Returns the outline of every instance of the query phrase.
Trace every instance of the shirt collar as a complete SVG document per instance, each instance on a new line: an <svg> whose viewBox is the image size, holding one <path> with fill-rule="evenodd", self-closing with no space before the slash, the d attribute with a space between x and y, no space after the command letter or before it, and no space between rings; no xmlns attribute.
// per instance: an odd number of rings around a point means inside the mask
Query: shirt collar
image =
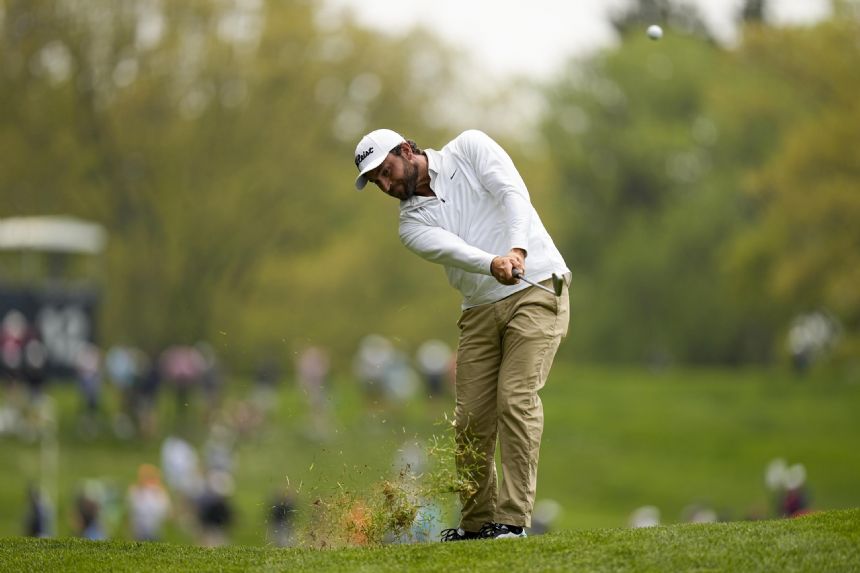
<svg viewBox="0 0 860 573"><path fill-rule="evenodd" d="M425 150L428 161L428 172L430 179L430 186L433 191L437 192L436 180L438 175L441 170L442 162L440 154L437 151L430 149Z"/></svg>
<svg viewBox="0 0 860 573"><path fill-rule="evenodd" d="M439 151L429 149L424 150L428 160L428 172L430 179L430 186L438 198L441 198L440 192L442 185L437 186L436 183L437 178L442 168L442 157ZM401 211L408 210L434 198L430 197L416 196L400 202Z"/></svg>
<svg viewBox="0 0 860 573"><path fill-rule="evenodd" d="M425 152L428 159L428 169L431 175L431 179L440 172L442 162L441 155L438 151L430 149L426 149Z"/></svg>
<svg viewBox="0 0 860 573"><path fill-rule="evenodd" d="M444 184L437 184L437 180L441 182L444 181L440 177L443 171L443 157L441 152L431 149L426 149L425 152L428 159L428 171L430 178L430 185L437 197L444 199L447 195L447 191Z"/></svg>

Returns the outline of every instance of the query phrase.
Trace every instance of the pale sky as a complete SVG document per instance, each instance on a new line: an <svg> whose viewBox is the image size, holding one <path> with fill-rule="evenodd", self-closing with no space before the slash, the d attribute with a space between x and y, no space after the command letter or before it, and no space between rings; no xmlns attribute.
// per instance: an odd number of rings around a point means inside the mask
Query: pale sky
<svg viewBox="0 0 860 573"><path fill-rule="evenodd" d="M550 77L570 55L581 54L610 45L617 40L606 15L613 10L628 4L628 0L434 0L410 3L393 0L324 0L331 16L343 8L353 11L358 21L364 25L395 35L405 35L416 23L421 22L451 44L470 52L478 66L494 75L523 74L542 79ZM811 23L828 16L831 11L830 0L770 0L769 12L772 22L780 24L798 24ZM735 19L744 0L688 0L696 5L720 41L730 43L736 39Z"/></svg>

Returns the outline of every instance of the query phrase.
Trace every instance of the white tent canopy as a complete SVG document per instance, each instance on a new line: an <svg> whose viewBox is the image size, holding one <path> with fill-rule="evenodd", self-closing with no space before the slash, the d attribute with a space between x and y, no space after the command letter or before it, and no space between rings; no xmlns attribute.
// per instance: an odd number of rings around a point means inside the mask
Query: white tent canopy
<svg viewBox="0 0 860 573"><path fill-rule="evenodd" d="M0 219L0 250L27 250L51 252L98 254L104 249L106 242L106 232L102 226L68 216L40 216L36 217L17 217Z"/></svg>

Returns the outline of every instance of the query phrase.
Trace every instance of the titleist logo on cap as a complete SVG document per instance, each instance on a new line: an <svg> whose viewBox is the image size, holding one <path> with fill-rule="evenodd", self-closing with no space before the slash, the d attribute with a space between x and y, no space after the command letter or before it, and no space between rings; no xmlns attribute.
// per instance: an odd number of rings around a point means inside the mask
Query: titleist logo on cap
<svg viewBox="0 0 860 573"><path fill-rule="evenodd" d="M383 163L389 152L406 141L400 134L389 129L377 129L364 136L359 142L355 149L354 156L354 162L359 172L355 182L355 187L359 190L363 189L368 182L366 174Z"/></svg>
<svg viewBox="0 0 860 573"><path fill-rule="evenodd" d="M355 156L355 163L356 167L359 167L360 163L364 161L369 155L373 153L374 148L372 146L365 151L360 153Z"/></svg>

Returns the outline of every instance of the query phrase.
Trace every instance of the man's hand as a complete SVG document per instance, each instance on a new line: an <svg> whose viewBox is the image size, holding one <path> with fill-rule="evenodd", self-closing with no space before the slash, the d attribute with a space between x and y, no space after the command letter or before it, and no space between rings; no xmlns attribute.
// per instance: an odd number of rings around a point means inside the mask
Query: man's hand
<svg viewBox="0 0 860 573"><path fill-rule="evenodd" d="M524 264L526 253L522 249L516 248L510 251L506 256L498 256L493 259L491 265L491 272L493 276L499 283L509 285L517 284L520 280L513 276L513 269L518 269L524 274L525 268Z"/></svg>

